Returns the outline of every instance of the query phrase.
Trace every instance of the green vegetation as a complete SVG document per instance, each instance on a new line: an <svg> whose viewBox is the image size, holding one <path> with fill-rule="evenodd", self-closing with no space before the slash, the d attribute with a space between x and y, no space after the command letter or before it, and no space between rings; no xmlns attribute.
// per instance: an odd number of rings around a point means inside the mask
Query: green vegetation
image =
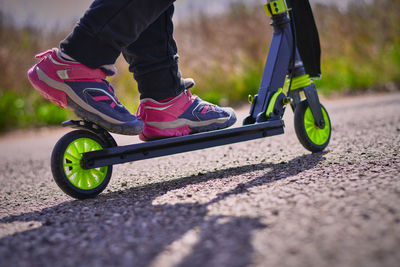
<svg viewBox="0 0 400 267"><path fill-rule="evenodd" d="M0 132L17 128L23 128L35 126L41 126L57 124L68 118L69 113L44 99L43 97L33 90L27 78L26 73L29 68L36 62L34 55L43 49L56 46L58 41L64 35L53 33L45 34L38 29L28 28L20 29L9 23L10 19L6 18L0 13L0 66L2 66L0 73Z"/></svg>
<svg viewBox="0 0 400 267"><path fill-rule="evenodd" d="M49 102L42 99L40 95L38 96L31 94L25 95L19 92L8 90L10 91L0 92L0 131L8 129L12 127L29 127L33 124L36 126L41 126L58 124L68 118L68 112Z"/></svg>
<svg viewBox="0 0 400 267"><path fill-rule="evenodd" d="M224 104L237 104L247 99L248 94L257 92L267 53L272 31L262 7L248 7L241 4L234 4L227 15L211 16L201 15L178 25L175 32L181 58L180 64L184 77L194 77L198 85L193 91L209 101ZM321 38L323 79L316 81L321 93L328 95L333 93L360 92L368 90L381 90L387 88L399 88L400 82L400 15L400 2L396 0L377 0L369 5L361 4L350 6L348 10L342 11L335 8L319 5L313 7ZM65 32L46 33L34 28L17 28L0 14L0 63L2 67L0 74L0 132L17 128L58 124L65 119L73 117L72 112L60 108L50 103L32 89L26 77L26 71L36 62L34 55L49 48L57 46L59 41L65 37ZM117 65L120 73L111 79L118 92L118 96L131 111L135 110L138 104L138 96L136 85L123 60L119 59Z"/></svg>
<svg viewBox="0 0 400 267"><path fill-rule="evenodd" d="M395 0L375 1L370 5L352 5L345 14L338 10L321 6L316 7L316 18L321 29L320 34L323 51L322 66L323 78L316 83L324 93L351 91L380 90L390 86L398 89L400 84L400 2Z"/></svg>
<svg viewBox="0 0 400 267"><path fill-rule="evenodd" d="M398 90L400 86L400 15L400 2L395 0L376 1L369 4L353 4L345 11L329 6L318 5L314 6L314 13L320 35L322 50L322 79L316 81L319 91L326 95L358 92L388 90ZM247 98L249 91L253 93L257 92L268 48L272 28L268 25L269 20L265 18L262 8L252 8L236 5L228 16L221 17L205 18L179 26L177 30L177 38L181 45L182 65L183 70L189 70L196 78L198 85L198 93L212 101L225 97L230 103L236 103ZM188 35L187 32L197 34Z"/></svg>

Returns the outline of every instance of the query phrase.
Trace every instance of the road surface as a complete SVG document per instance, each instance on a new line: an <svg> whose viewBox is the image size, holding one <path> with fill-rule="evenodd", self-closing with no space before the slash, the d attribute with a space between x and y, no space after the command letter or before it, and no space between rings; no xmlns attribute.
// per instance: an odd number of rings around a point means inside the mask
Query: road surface
<svg viewBox="0 0 400 267"><path fill-rule="evenodd" d="M106 191L95 199L80 201L71 199L58 189L50 173L49 160L52 147L66 130L58 128L9 134L0 138L0 266L308 266L364 266L400 266L400 93L323 101L331 116L333 131L331 143L325 153L310 154L300 145L294 134L292 112L288 111L284 118L287 125L285 135L150 160L115 166L113 177ZM120 143L138 142L137 137L117 137Z"/></svg>

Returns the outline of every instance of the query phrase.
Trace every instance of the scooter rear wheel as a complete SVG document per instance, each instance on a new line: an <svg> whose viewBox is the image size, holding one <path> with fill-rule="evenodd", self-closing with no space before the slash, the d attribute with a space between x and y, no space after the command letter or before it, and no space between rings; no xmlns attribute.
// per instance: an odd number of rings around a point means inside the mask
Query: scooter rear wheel
<svg viewBox="0 0 400 267"><path fill-rule="evenodd" d="M308 150L312 152L319 152L324 150L328 145L330 141L331 133L331 124L329 116L327 111L324 106L321 105L321 109L324 117L325 124L324 128L319 128L316 123L315 119L308 104L307 100L305 100L296 106L294 117L294 121L295 131L298 138L301 144Z"/></svg>
<svg viewBox="0 0 400 267"><path fill-rule="evenodd" d="M102 192L106 187L110 180L112 172L112 166L108 166L91 169L84 169L81 165L81 161L84 153L103 149L107 146L98 136L91 132L84 130L76 130L65 135L58 141L53 150L51 161L51 168L54 179L57 184L65 193L74 198L81 199L93 198Z"/></svg>

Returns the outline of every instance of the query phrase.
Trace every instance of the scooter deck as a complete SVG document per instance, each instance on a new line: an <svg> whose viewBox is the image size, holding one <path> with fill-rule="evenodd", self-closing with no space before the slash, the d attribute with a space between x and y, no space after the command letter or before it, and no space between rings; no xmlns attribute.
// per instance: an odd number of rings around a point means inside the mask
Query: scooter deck
<svg viewBox="0 0 400 267"><path fill-rule="evenodd" d="M284 132L284 121L279 119L271 121L233 128L200 133L181 137L176 137L135 144L108 148L102 150L85 153L83 155L82 168L89 169L147 159L169 155L191 151L246 141L285 133Z"/></svg>

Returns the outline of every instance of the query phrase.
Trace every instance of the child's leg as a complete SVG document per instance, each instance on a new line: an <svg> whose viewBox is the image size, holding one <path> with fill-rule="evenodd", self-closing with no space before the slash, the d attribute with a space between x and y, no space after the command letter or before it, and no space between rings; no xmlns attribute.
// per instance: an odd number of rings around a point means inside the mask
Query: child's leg
<svg viewBox="0 0 400 267"><path fill-rule="evenodd" d="M42 60L28 71L28 77L34 87L49 100L61 106L70 108L81 118L95 122L110 131L123 134L139 134L144 128L143 122L130 113L118 100L111 85L105 79L107 75L113 75L113 69L103 65L113 64L121 52L122 48L137 40L141 33L163 13L175 0L95 0L73 31L61 44L64 54L55 48L37 56Z"/></svg>
<svg viewBox="0 0 400 267"><path fill-rule="evenodd" d="M231 126L236 120L233 110L229 108L221 108L215 105L203 101L199 98L191 95L189 90L185 91L185 84L181 77L178 66L177 47L173 35L173 27L172 18L174 10L173 5L152 24L144 31L136 41L123 50L123 54L130 65L130 69L138 83L141 96L141 102L138 114L146 124L142 133L139 137L143 140L149 140L175 136L179 136L186 135L191 133L219 129Z"/></svg>
<svg viewBox="0 0 400 267"><path fill-rule="evenodd" d="M143 32L137 40L121 51L129 64L130 71L134 73L134 76L138 84L138 88L142 99L145 98L151 98L159 101L171 97L175 97L185 90L178 66L177 46L173 36L173 24L172 19L174 11L174 6L172 5L153 23Z"/></svg>
<svg viewBox="0 0 400 267"><path fill-rule="evenodd" d="M98 68L103 65L114 64L121 52L123 48L136 41L142 32L146 29L155 21L172 5L175 0L95 0L69 36L60 44L61 49L71 57L83 64L91 68Z"/></svg>

